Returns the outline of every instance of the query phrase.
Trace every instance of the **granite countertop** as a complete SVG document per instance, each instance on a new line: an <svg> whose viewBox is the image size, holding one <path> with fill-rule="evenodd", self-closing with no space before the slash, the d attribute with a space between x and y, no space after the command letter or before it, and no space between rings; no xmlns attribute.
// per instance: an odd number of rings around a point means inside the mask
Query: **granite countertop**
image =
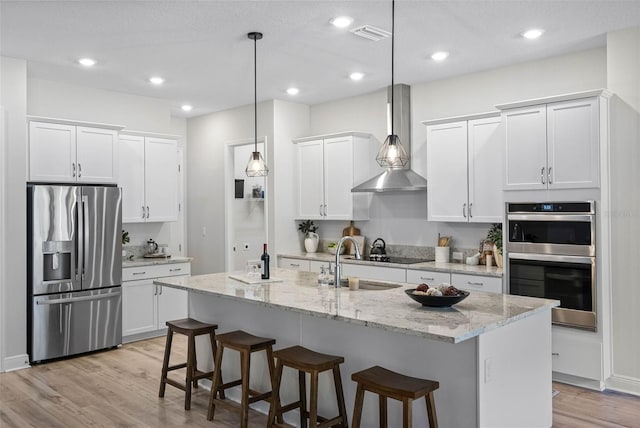
<svg viewBox="0 0 640 428"><path fill-rule="evenodd" d="M501 278L503 275L503 269L495 266L488 268L484 265L468 265L460 263L446 263L426 262L407 265L408 264L402 264L386 262L378 262L366 260L357 260L350 258L354 256L343 255L341 258L341 263L350 264L358 264L387 267L392 267L403 268L412 270L435 271L451 273L456 273L469 274ZM336 256L328 253L282 253L277 256L282 257L307 260L334 262Z"/></svg>
<svg viewBox="0 0 640 428"><path fill-rule="evenodd" d="M300 313L313 316L333 319L446 342L457 343L474 337L559 305L559 301L495 293L473 292L464 300L451 308L427 308L412 300L403 292L412 285L378 281L374 283L401 286L380 291L364 290L351 291L347 288L337 288L317 285L317 273L274 268L271 279L283 281L261 284L248 284L229 278L229 273L222 273L178 278L168 277L155 280L155 284L188 290L192 292L212 295Z"/></svg>
<svg viewBox="0 0 640 428"><path fill-rule="evenodd" d="M171 256L167 258L135 258L128 260L122 260L122 267L125 268L147 266L180 263L190 262L194 259L190 257L175 256Z"/></svg>

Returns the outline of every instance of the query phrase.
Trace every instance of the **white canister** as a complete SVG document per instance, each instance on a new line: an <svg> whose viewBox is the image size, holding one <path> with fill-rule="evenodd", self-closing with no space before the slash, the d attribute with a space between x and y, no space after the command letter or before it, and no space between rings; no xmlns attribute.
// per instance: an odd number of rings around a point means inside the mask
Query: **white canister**
<svg viewBox="0 0 640 428"><path fill-rule="evenodd" d="M438 263L449 263L450 259L450 247L435 247L435 262Z"/></svg>
<svg viewBox="0 0 640 428"><path fill-rule="evenodd" d="M493 264L493 259L492 255L488 254L490 255L486 255L486 266L487 270L490 270Z"/></svg>

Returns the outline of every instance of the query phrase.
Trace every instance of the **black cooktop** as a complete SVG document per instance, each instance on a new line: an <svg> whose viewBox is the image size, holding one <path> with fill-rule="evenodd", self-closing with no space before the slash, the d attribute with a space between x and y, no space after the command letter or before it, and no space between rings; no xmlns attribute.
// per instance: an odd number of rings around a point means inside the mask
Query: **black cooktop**
<svg viewBox="0 0 640 428"><path fill-rule="evenodd" d="M425 262L429 262L434 261L434 259L422 258L398 257L394 256L382 255L369 255L369 260L371 261L402 264L413 264Z"/></svg>

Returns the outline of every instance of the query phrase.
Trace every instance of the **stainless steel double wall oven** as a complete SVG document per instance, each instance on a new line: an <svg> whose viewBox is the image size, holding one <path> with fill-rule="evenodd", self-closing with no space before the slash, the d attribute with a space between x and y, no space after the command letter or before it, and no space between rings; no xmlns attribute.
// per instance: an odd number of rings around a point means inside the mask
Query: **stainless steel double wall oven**
<svg viewBox="0 0 640 428"><path fill-rule="evenodd" d="M546 298L559 300L562 304L552 311L552 320L556 324L596 331L596 249L595 245L596 233L596 214L594 201L577 202L515 203L507 203L506 221L507 229L505 233L507 255L508 287L511 294Z"/></svg>

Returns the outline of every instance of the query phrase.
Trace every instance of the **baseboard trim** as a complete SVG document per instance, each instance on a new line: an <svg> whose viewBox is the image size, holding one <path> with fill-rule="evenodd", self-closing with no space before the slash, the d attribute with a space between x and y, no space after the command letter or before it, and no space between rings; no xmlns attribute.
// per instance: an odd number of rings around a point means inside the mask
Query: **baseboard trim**
<svg viewBox="0 0 640 428"><path fill-rule="evenodd" d="M142 333L135 334L127 336L123 336L122 340L123 344L134 342L138 341L157 337L166 336L167 332L167 328L163 328L165 329L151 331Z"/></svg>
<svg viewBox="0 0 640 428"><path fill-rule="evenodd" d="M617 375L612 375L606 382L606 388L619 392L640 396L640 379Z"/></svg>
<svg viewBox="0 0 640 428"><path fill-rule="evenodd" d="M22 369L29 368L30 366L29 362L29 358L27 354L21 354L23 355L18 355L5 358L3 362L3 367L5 372L9 372Z"/></svg>
<svg viewBox="0 0 640 428"><path fill-rule="evenodd" d="M554 371L552 374L552 380L558 382L581 387L598 391L603 391L605 388L605 383L600 381L562 373L556 372Z"/></svg>

